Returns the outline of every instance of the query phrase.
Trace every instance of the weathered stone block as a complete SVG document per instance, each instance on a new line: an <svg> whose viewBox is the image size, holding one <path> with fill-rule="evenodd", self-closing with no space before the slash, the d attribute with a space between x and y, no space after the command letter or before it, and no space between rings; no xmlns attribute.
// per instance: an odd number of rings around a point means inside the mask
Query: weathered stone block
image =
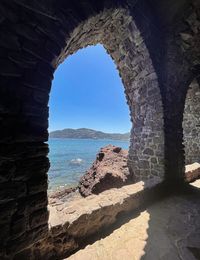
<svg viewBox="0 0 200 260"><path fill-rule="evenodd" d="M0 184L0 203L4 203L8 201L14 200L18 198L25 197L27 193L27 191L26 184L22 182L6 182L8 183Z"/></svg>
<svg viewBox="0 0 200 260"><path fill-rule="evenodd" d="M13 177L13 180L19 181L23 181L32 180L33 182L33 187L35 182L39 183L39 179L42 181L46 176L46 172L47 172L50 166L49 161L49 159L44 156L41 156L41 157L22 159L24 160L19 160L15 163L17 168L15 173ZM37 176L35 176L35 174L37 171ZM40 192L39 190L38 193Z"/></svg>
<svg viewBox="0 0 200 260"><path fill-rule="evenodd" d="M17 51L21 50L20 49L20 45L19 40L17 36L10 33L4 31L4 34L3 31L1 31L0 38L0 46L5 48Z"/></svg>
<svg viewBox="0 0 200 260"><path fill-rule="evenodd" d="M152 149L148 148L146 148L143 153L147 155L151 155L150 156L154 155L154 151Z"/></svg>
<svg viewBox="0 0 200 260"><path fill-rule="evenodd" d="M29 196L20 200L19 205L20 208L21 206L22 212L25 211L29 214L40 209L43 209L47 207L48 203L47 194L46 192L42 192L34 195Z"/></svg>
<svg viewBox="0 0 200 260"><path fill-rule="evenodd" d="M12 239L17 239L15 238L19 237L26 232L27 226L27 219L26 217L22 215L23 216L15 216L15 214L12 218L11 227L11 235Z"/></svg>
<svg viewBox="0 0 200 260"><path fill-rule="evenodd" d="M8 224L0 224L0 247L1 247L5 246L7 242L10 237L10 223L6 223Z"/></svg>
<svg viewBox="0 0 200 260"><path fill-rule="evenodd" d="M28 260L29 258L29 260L33 259L32 252L33 251L29 248L30 249L26 249L19 253L15 255L13 260Z"/></svg>
<svg viewBox="0 0 200 260"><path fill-rule="evenodd" d="M16 169L15 162L7 160L2 160L0 163L0 183L6 182L10 180L14 174L14 173Z"/></svg>
<svg viewBox="0 0 200 260"><path fill-rule="evenodd" d="M142 169L148 169L149 168L149 164L148 160L140 160L139 163L139 167Z"/></svg>
<svg viewBox="0 0 200 260"><path fill-rule="evenodd" d="M0 65L2 69L1 68L0 74L1 76L12 77L20 77L22 74L22 72L18 66L17 66L12 62L5 59L0 59Z"/></svg>
<svg viewBox="0 0 200 260"><path fill-rule="evenodd" d="M36 194L47 191L48 185L47 175L43 175L45 176L42 176L42 178L34 180L35 179L30 179L27 184L29 196L30 195Z"/></svg>
<svg viewBox="0 0 200 260"><path fill-rule="evenodd" d="M13 254L14 255L32 245L39 240L44 238L47 237L48 233L48 225L42 225L44 226L40 226L32 230L27 232L17 239L8 241L7 246L7 254L9 255Z"/></svg>
<svg viewBox="0 0 200 260"><path fill-rule="evenodd" d="M4 223L11 222L11 218L14 213L16 212L17 208L17 203L16 201L13 201L9 202L5 202L5 203L0 205L0 213L1 211L0 218L0 223Z"/></svg>
<svg viewBox="0 0 200 260"><path fill-rule="evenodd" d="M47 223L48 219L48 217L49 215L47 210L37 210L39 211L35 211L32 215L31 213L29 223L31 229L35 228L44 224Z"/></svg>

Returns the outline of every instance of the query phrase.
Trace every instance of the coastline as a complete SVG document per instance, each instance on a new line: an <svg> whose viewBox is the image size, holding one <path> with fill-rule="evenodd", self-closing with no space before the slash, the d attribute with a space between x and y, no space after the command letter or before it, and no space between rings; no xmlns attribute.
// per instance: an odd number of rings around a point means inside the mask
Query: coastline
<svg viewBox="0 0 200 260"><path fill-rule="evenodd" d="M73 185L64 185L59 187L55 187L51 189L49 189L48 193L50 204L59 204L70 200L75 197L73 196L86 197L94 194L98 194L106 190L113 188L118 188L125 185L133 182L133 177L130 173L127 166L128 150L124 150L120 147L115 146L111 145L107 145L107 146L100 149L96 155L95 159L88 169L81 176L78 183ZM113 166L113 161L115 163Z"/></svg>
<svg viewBox="0 0 200 260"><path fill-rule="evenodd" d="M98 139L100 140L92 139L70 139L50 138L48 142L50 151L48 156L51 164L48 174L49 185L49 191L50 193L73 187L77 186L80 179L91 166L95 160L97 154L100 149L105 146L109 144L113 144L127 150L130 142L126 141L105 139L107 140Z"/></svg>

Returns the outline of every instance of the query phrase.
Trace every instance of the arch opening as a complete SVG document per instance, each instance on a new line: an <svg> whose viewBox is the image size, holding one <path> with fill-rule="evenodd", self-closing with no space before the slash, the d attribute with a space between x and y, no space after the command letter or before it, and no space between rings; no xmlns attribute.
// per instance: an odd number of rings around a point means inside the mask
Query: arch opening
<svg viewBox="0 0 200 260"><path fill-rule="evenodd" d="M55 69L65 58L83 48L91 45L102 44L115 63L124 86L126 99L129 107L131 120L133 126L131 132L129 152L128 163L129 169L135 177L135 181L146 180L153 177L158 177L164 180L164 145L163 108L157 75L153 66L150 55L143 39L132 17L126 9L110 9L91 18L81 24L74 30L66 44L66 46L58 57L53 62Z"/></svg>
<svg viewBox="0 0 200 260"><path fill-rule="evenodd" d="M18 82L20 91L11 100L16 99L17 103L13 113L19 110L11 124L7 122L10 135L8 141L15 141L16 152L20 159L15 154L10 157L17 165L17 169L12 165L12 171L16 171L16 177L11 184L11 188L17 189L17 194L11 195L17 197L12 197L13 203L12 215L9 220L19 231L18 236L13 235L10 240L15 247L9 247L13 255L20 252L16 259L28 251L39 259L44 259L46 255L51 256L62 256L77 247L76 241L66 239L66 230L69 224L59 226L55 224L54 229L49 230L48 219L47 183L48 159L48 148L45 142L48 138L48 100L53 72L64 59L84 47L101 43L113 59L117 67L123 83L133 125L131 133L128 163L129 168L135 177L136 181L145 180L154 177L164 178L164 143L162 102L156 73L152 64L151 58L142 36L131 16L125 9L107 9L79 24L74 31L67 33L66 25L62 24L62 32L58 29L60 20L48 22L38 30L34 39L28 39L23 46L21 54L31 59L27 62L22 78L22 84ZM6 71L4 75L19 76L12 66L11 74ZM35 44L34 40L39 38L37 33L41 34L41 39ZM84 232L94 230L92 229L86 230L89 225L84 225ZM18 219L22 225L22 230L18 229ZM45 29L49 26L51 36L48 38L49 31ZM60 40L65 33L66 28L65 41ZM10 155L11 147L6 151ZM55 45L55 39L60 43ZM60 54L60 45L63 49ZM8 129L6 123L4 129ZM27 218L27 224L23 217ZM24 93L22 97L20 90ZM57 238L61 234L62 238ZM21 63L18 59L14 60ZM57 245L61 242L62 246Z"/></svg>
<svg viewBox="0 0 200 260"><path fill-rule="evenodd" d="M135 177L135 181L146 180L153 177L158 177L164 180L164 145L163 108L157 75L153 66L149 52L141 35L132 17L126 9L110 9L89 19L74 30L66 44L66 46L58 57L52 63L56 68L65 58L83 48L91 45L102 44L115 63L124 86L126 99L129 107L131 120L133 126L131 132L128 163L129 169Z"/></svg>
<svg viewBox="0 0 200 260"><path fill-rule="evenodd" d="M80 179L91 167L99 150L109 145L113 145L128 150L129 144L131 124L129 116L130 112L126 103L124 92L124 88L115 65L103 46L99 44L95 46L89 46L80 50L66 59L58 68L55 73L50 96L49 109L50 107L49 130L49 143L50 152L49 157L51 166L48 173L49 181L49 191L62 190L72 187L76 188L80 181ZM119 156L118 161L123 160ZM113 187L118 184L113 183ZM97 177L93 181L97 181ZM127 176L128 180L131 177ZM108 152L111 152L109 148Z"/></svg>

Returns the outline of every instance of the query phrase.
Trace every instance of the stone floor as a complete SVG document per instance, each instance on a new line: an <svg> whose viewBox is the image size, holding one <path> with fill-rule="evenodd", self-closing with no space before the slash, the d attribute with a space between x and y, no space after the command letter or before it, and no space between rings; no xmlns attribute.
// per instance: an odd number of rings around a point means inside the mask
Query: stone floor
<svg viewBox="0 0 200 260"><path fill-rule="evenodd" d="M112 232L104 238L97 241L66 259L71 260L142 260L193 260L200 259L200 189L198 190L194 193L190 193L179 196L175 195L164 199L154 204L138 215L130 220L128 222ZM193 184L193 185L200 188L200 179Z"/></svg>

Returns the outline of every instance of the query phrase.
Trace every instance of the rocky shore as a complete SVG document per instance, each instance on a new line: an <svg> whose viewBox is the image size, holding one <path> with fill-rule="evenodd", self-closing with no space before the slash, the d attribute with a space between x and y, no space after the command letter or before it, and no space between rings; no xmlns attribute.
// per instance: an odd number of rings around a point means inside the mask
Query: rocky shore
<svg viewBox="0 0 200 260"><path fill-rule="evenodd" d="M113 188L119 188L125 185L129 184L134 183L134 179L132 173L131 175L127 166L128 151L116 146L112 145L108 145L108 146L101 148L97 155L95 160L90 169L88 169L81 179L76 187L62 188L56 191L49 191L49 204L59 204L60 202L64 202L81 196L86 197L93 194L98 194L106 190Z"/></svg>
<svg viewBox="0 0 200 260"><path fill-rule="evenodd" d="M104 191L114 188L119 188L125 185L132 184L135 182L133 174L129 170L127 165L128 155L128 151L116 146L108 145L108 146L101 148L97 155L95 160L91 167L86 172L82 177L76 187L64 188L54 191L49 191L49 205L59 205L64 202L74 200L83 197L87 197L93 194L99 194ZM200 178L200 163L195 163L186 166L185 177L186 182L192 182Z"/></svg>
<svg viewBox="0 0 200 260"><path fill-rule="evenodd" d="M92 194L98 194L106 190L113 188L119 188L125 185L129 184L134 183L134 176L130 172L127 165L128 154L128 150L124 150L120 147L114 146L109 144L108 146L101 148L99 152L96 157L95 161L89 170L84 174L79 183L79 191L82 196L86 197Z"/></svg>

